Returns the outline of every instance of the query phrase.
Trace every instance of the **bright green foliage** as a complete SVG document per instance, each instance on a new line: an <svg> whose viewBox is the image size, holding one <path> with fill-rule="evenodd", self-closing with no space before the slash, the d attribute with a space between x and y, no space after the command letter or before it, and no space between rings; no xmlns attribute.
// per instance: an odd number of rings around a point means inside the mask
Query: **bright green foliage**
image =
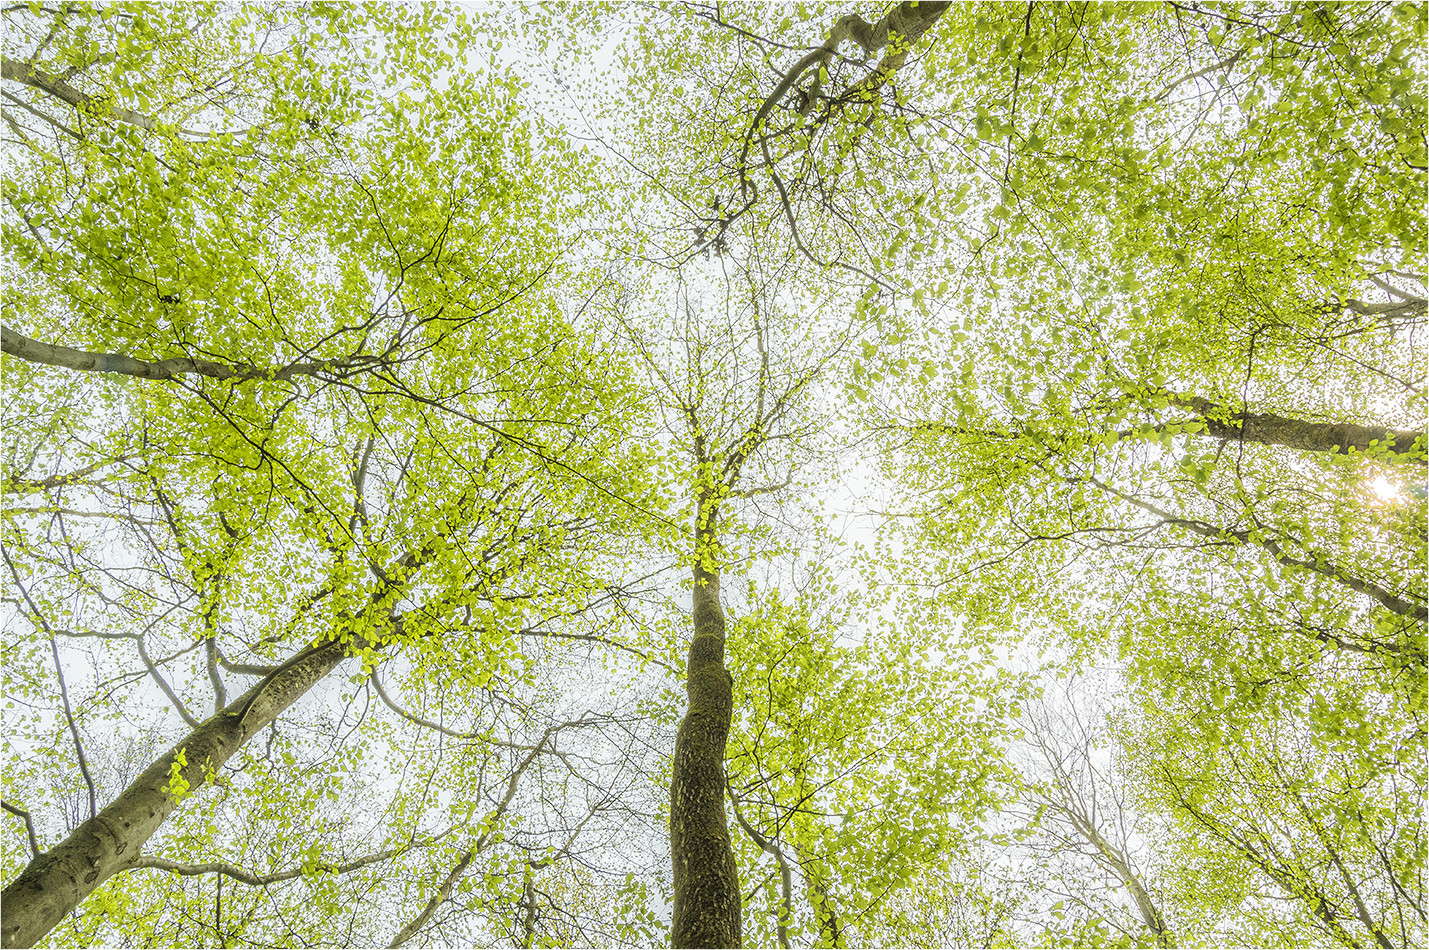
<svg viewBox="0 0 1429 950"><path fill-rule="evenodd" d="M626 782L610 758L560 759L567 744L606 728L615 703L586 714L548 687L580 664L554 635L608 642L599 619L579 618L604 596L642 519L637 478L608 419L639 419L618 358L598 357L598 329L569 320L560 296L591 290L558 259L557 222L577 165L523 120L509 75L447 74L472 37L457 11L391 8L158 7L7 11L6 91L28 107L12 111L5 246L21 277L8 287L6 325L39 342L151 361L191 360L173 381L82 376L6 357L7 492L5 548L25 633L7 652L7 800L33 813L45 848L87 817L86 783L104 806L171 740L224 706L275 664L314 643L347 643L355 660L197 789L170 783L181 810L132 860L161 863L114 878L49 937L57 943L384 943L419 913L464 853L472 854L458 923L447 909L427 924L469 942L522 898L523 874L568 857L577 829L589 835L626 807L581 790ZM57 639L72 703L57 713L48 641ZM10 839L5 850L7 883L30 857ZM77 776L68 719L91 756ZM512 829L522 811L544 817L529 831Z"/></svg>
<svg viewBox="0 0 1429 950"><path fill-rule="evenodd" d="M55 944L370 944L411 923L414 944L645 944L666 939L668 756L683 700L689 568L724 577L734 703L726 798L751 944L1416 946L1425 942L1425 263L1424 4L950 4L886 73L890 46L865 57L846 31L907 9L859 4L561 5L532 10L364 5L15 5L6 11L4 529L7 579L5 803L28 810L48 848L271 666L318 642L349 643L352 659L195 788L153 839L48 938ZM1113 687L1038 726L1085 730L1057 754L1025 720L1024 668L1052 682L1094 665ZM874 478L878 540L842 551L827 543L820 504ZM30 859L23 817L7 811L6 882ZM790 70L837 35L845 39L806 74Z"/></svg>
<svg viewBox="0 0 1429 950"><path fill-rule="evenodd" d="M728 751L729 782L743 820L772 845L760 852L745 845L749 887L762 880L765 899L745 912L752 944L774 945L774 927L784 913L778 868L769 866L769 854L776 849L807 885L790 898L789 939L795 945L858 945L885 927L886 904L912 886L919 876L936 877L967 847L967 832L996 803L1007 774L1001 752L1013 689L972 653L930 658L928 634L908 624L866 633L857 646L838 643L839 627L854 622L849 608L831 608L838 595L827 580L812 579L797 601L788 604L776 593L750 592L749 604L731 636L738 716Z"/></svg>
<svg viewBox="0 0 1429 950"><path fill-rule="evenodd" d="M809 107L812 78L766 101L802 53L825 39L848 8L664 10L626 28L634 61L662 64L637 106L618 109L649 137L643 153L680 200L672 215L701 236L666 251L689 254L717 235L742 253L724 222L758 184L760 201L746 212L850 287L876 321L848 378L850 394L869 405L865 423L885 434L885 470L903 492L905 581L936 584L936 602L949 614L1090 658L1112 652L1131 672L1130 713L1180 696L1203 732L1178 732L1166 755L1196 761L1238 728L1227 711L1251 703L1267 731L1287 716L1316 756L1344 746L1337 729L1362 737L1355 761L1404 793L1388 807L1350 784L1340 794L1345 808L1413 815L1422 803L1424 676L1423 391L1425 98L1423 5L1242 6L965 4L951 7L876 104L837 101L872 65L836 56L818 80L829 99ZM1343 938L1302 921L1237 932L1251 944ZM1178 921L1211 928L1230 903L1209 911L1189 888L1169 908ZM1109 941L1086 916L1067 922L1067 940ZM1254 886L1292 897L1294 887L1261 874ZM1162 798L1151 798L1147 821L1172 821ZM1351 685L1332 696L1322 690L1329 672ZM1399 912L1383 903L1368 914L1382 926ZM1344 423L1371 431L1367 444L1349 440ZM1402 924L1391 942L1417 940L1413 924ZM1324 879L1341 873L1323 862L1310 870ZM872 23L887 7L857 8Z"/></svg>
<svg viewBox="0 0 1429 950"><path fill-rule="evenodd" d="M1196 902L1188 904L1215 941L1293 945L1418 945L1424 937L1421 876L1427 849L1419 784L1424 728L1423 711L1364 690L1365 674L1351 664L1330 659L1315 664L1313 686L1291 677L1264 681L1260 690L1229 705L1215 676L1188 669L1175 678L1174 699L1162 691L1159 704L1130 712L1121 725L1136 787L1148 807L1172 818L1160 843L1168 873ZM1260 896L1268 886L1284 899L1272 906Z"/></svg>
<svg viewBox="0 0 1429 950"><path fill-rule="evenodd" d="M1422 478L1423 451L1347 450L1333 423L1422 430L1422 361L1412 336L1424 313L1422 192L1423 84L1410 57L1424 17L1405 7L1334 7L1278 19L1257 8L1219 8L1191 17L1164 7L1094 9L1077 29L1045 20L1081 12L1032 9L1026 22L1061 36L1066 58L1019 72L1003 59L988 63L983 79L1018 89L1015 127L1010 96L991 140L1006 139L996 204L985 213L996 234L970 260L954 326L931 337L924 378L889 390L896 452L889 464L921 511L918 533L947 601L1020 626L1038 616L1073 650L1096 656L1105 630L1133 677L1128 716L1161 722L1174 696L1177 728L1148 760L1142 726L1127 732L1130 779L1157 789L1146 807L1190 827L1157 770L1211 762L1193 778L1225 834L1194 831L1203 861L1230 862L1243 891L1186 886L1171 904L1188 934L1233 915L1249 922L1229 940L1255 944L1366 941L1371 924L1337 925L1256 905L1263 890L1298 901L1312 884L1348 904L1343 874L1378 894L1421 873L1422 829L1390 823L1407 852L1380 868L1380 884L1318 856L1281 875L1247 860L1232 841L1292 825L1297 850L1330 825L1361 843L1329 842L1347 865L1378 838L1386 817L1417 813L1424 793L1414 765L1423 755L1424 604L1423 508L1404 491ZM1370 900L1365 916L1397 945L1420 939L1419 897ZM1334 754L1339 772L1367 776L1299 799L1266 770L1302 775L1307 760ZM1296 816L1331 799L1348 812L1334 821ZM1379 81L1401 90L1391 110L1375 107ZM986 10L968 10L973 32L994 28ZM1156 49L1191 53L1177 65L1157 59ZM1233 766L1218 751L1244 740ZM1298 436L1318 424L1319 445ZM1094 66L1069 71L1072 55Z"/></svg>

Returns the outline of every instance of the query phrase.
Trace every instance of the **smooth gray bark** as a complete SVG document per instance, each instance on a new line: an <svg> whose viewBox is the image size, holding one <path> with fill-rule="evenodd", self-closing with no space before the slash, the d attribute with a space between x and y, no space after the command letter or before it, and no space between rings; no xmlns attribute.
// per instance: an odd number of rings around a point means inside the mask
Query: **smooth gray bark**
<svg viewBox="0 0 1429 950"><path fill-rule="evenodd" d="M39 341L27 337L7 327L0 326L0 350L9 355L34 363L84 372L106 373L152 380L170 380L185 375L197 375L222 380L286 380L296 376L311 376L340 369L337 364L325 361L314 361L290 364L279 368L265 368L239 363L226 363L212 360L178 357L154 361L141 360L122 353L97 353Z"/></svg>
<svg viewBox="0 0 1429 950"><path fill-rule="evenodd" d="M1129 857L1120 849L1107 842L1090 816L1078 813L1069 808L1063 807L1064 812L1120 879L1132 897L1143 923L1155 938L1158 946L1170 948L1175 946L1174 938L1168 929L1163 915L1133 867Z"/></svg>
<svg viewBox="0 0 1429 950"><path fill-rule="evenodd" d="M95 97L87 94L68 83L63 77L50 74L29 62L22 63L9 57L0 57L0 78L18 82L65 102L77 110L111 116L116 119L152 131L157 127L152 117L115 105L109 97Z"/></svg>
<svg viewBox="0 0 1429 950"><path fill-rule="evenodd" d="M114 800L55 847L35 858L0 895L4 913L0 929L0 947L29 947L44 937L61 919L111 876L131 866L149 839L179 803L170 790L172 768L181 752L186 762L177 772L193 795L251 737L271 723L347 657L344 643L333 641L299 652L234 702L198 726L155 761Z"/></svg>

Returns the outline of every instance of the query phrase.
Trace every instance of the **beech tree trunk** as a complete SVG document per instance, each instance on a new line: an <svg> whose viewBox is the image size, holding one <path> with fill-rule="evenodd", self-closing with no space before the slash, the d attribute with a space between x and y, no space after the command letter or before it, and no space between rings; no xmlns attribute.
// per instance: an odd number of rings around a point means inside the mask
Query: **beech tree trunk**
<svg viewBox="0 0 1429 950"><path fill-rule="evenodd" d="M1125 852L1107 842L1089 816L1083 815L1064 808L1080 831L1104 858L1124 884L1134 901L1139 915L1159 947L1172 948L1176 946L1173 935L1168 930L1163 914L1141 881Z"/></svg>
<svg viewBox="0 0 1429 950"><path fill-rule="evenodd" d="M1268 413L1235 412L1201 397L1173 395L1170 400L1172 404L1198 413L1208 435L1215 438L1282 446L1303 451L1326 452L1369 451L1373 442L1390 453L1411 458L1423 464L1425 460L1425 432L1345 423L1314 422ZM1419 446L1417 453L1412 452L1417 442Z"/></svg>
<svg viewBox="0 0 1429 950"><path fill-rule="evenodd" d="M29 947L41 939L88 895L139 856L144 845L179 803L171 791L171 769L181 753L186 762L177 772L193 795L252 736L268 725L346 658L345 645L335 640L298 653L230 705L207 720L150 765L122 794L58 845L37 857L0 894L3 909L0 943L4 948Z"/></svg>
<svg viewBox="0 0 1429 950"><path fill-rule="evenodd" d="M34 363L78 371L112 374L150 380L171 380L184 375L197 375L222 380L286 380L298 375L316 376L339 367L332 363L321 361L302 362L269 369L241 363L230 363L186 357L175 357L154 361L141 360L123 353L97 353L39 341L27 337L7 327L0 326L0 350L14 357Z"/></svg>
<svg viewBox="0 0 1429 950"><path fill-rule="evenodd" d="M696 563L693 569L693 636L689 650L686 681L688 708L678 730L675 746L670 801L670 835L674 876L672 947L740 947L742 943L740 888L724 806L725 775L724 759L732 715L732 676L724 666L725 618L720 599L719 569L712 562L716 549L716 506L703 497L698 507L696 530Z"/></svg>

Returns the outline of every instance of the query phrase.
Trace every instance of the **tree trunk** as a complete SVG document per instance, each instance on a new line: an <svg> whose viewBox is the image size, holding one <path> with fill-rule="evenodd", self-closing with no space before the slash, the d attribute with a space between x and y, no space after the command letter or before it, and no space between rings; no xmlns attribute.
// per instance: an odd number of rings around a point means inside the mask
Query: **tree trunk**
<svg viewBox="0 0 1429 950"><path fill-rule="evenodd" d="M0 896L4 911L0 942L3 947L29 947L44 937L61 919L111 876L127 868L178 803L171 790L172 768L181 754L185 762L177 772L192 795L248 740L280 715L346 658L345 644L334 641L301 651L227 707L197 727L150 766L109 805L78 828L61 843L33 860Z"/></svg>
<svg viewBox="0 0 1429 950"><path fill-rule="evenodd" d="M16 358L30 362L83 372L103 373L152 380L171 380L184 375L198 375L220 380L287 380L299 375L316 376L336 368L335 364L324 361L311 361L267 369L243 363L229 363L186 357L173 357L155 361L142 360L122 353L97 353L31 339L7 327L0 327L0 350Z"/></svg>
<svg viewBox="0 0 1429 950"><path fill-rule="evenodd" d="M1138 913L1144 924L1155 939L1157 947L1172 948L1176 946L1173 935L1169 932L1163 915L1131 864L1127 854L1105 840L1089 816L1072 812L1068 808L1067 813L1071 816L1074 824L1103 857L1112 870L1122 881L1135 903Z"/></svg>
<svg viewBox="0 0 1429 950"><path fill-rule="evenodd" d="M1170 404L1198 413L1208 435L1214 438L1283 446L1303 451L1345 453L1351 450L1368 452L1373 441L1380 448L1395 455L1425 464L1425 435L1423 431L1399 430L1348 423L1314 422L1267 413L1236 412L1198 396L1171 395Z"/></svg>
<svg viewBox="0 0 1429 950"><path fill-rule="evenodd" d="M719 573L715 560L717 550L715 505L702 496L698 507L696 531L696 561L693 571L693 636L688 656L687 687L688 708L676 737L670 800L670 833L674 882L672 947L741 947L741 892L724 807L724 758L732 715L732 677L724 665L725 619L720 600Z"/></svg>

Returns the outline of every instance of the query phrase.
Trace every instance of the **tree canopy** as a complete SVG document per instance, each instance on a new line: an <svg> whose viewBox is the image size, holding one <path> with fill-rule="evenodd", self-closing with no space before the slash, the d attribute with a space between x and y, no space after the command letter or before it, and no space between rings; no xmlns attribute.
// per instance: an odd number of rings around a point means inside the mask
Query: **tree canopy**
<svg viewBox="0 0 1429 950"><path fill-rule="evenodd" d="M1426 465L1426 7L1421 3L907 3L610 3L478 8L371 4L12 4L4 10L3 408L4 946L1422 946L1429 937L1426 901Z"/></svg>

